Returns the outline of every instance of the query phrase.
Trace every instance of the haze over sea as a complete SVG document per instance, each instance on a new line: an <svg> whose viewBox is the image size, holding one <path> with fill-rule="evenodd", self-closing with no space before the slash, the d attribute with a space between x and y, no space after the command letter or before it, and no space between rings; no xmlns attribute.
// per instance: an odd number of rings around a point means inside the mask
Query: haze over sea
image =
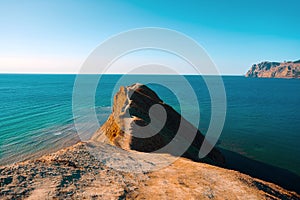
<svg viewBox="0 0 300 200"><path fill-rule="evenodd" d="M223 76L227 99L227 109L225 125L219 141L218 146L238 153L255 160L288 170L300 175L300 143L299 139L300 127L300 91L300 80L292 79L269 79L247 78L240 76ZM31 156L53 151L79 141L74 124L72 110L72 99L73 85L77 75L31 75L1 74L0 80L0 165L15 162ZM111 111L111 99L114 87L121 75L103 75L97 89L95 106L100 124L104 123ZM207 130L210 119L210 97L203 79L199 76L185 76L195 91L199 100L201 115L199 128L204 134ZM176 98L172 92L165 88L151 83L149 87L155 91L164 101L180 112L180 107ZM163 79L180 88L181 84L175 75L152 75L154 79ZM142 77L147 75L132 75L128 84L136 83L135 76ZM190 117L193 117L193 104L188 109ZM89 124L92 133L96 125ZM182 96L186 95L188 101L189 94L185 94L182 90ZM84 109L91 109L90 106Z"/></svg>

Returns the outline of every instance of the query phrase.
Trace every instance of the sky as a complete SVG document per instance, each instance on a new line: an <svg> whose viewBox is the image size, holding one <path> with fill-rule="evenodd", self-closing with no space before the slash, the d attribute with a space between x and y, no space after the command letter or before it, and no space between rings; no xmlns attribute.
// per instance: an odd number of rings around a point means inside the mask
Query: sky
<svg viewBox="0 0 300 200"><path fill-rule="evenodd" d="M277 1L259 0L244 1L238 0L218 1L214 0L206 1L197 0L193 1L127 0L101 0L97 1L65 0L51 0L47 1L39 0L0 0L0 73L77 73L89 54L99 45L108 38L121 32L136 28L151 27L161 27L176 30L192 38L203 47L218 68L220 73L226 75L240 75L245 73L252 64L264 61L273 61L296 60L300 59L300 38L299 13L300 1L294 0ZM182 63L174 61L174 66L179 68ZM111 73L120 73L117 68ZM132 55L130 59L136 59Z"/></svg>

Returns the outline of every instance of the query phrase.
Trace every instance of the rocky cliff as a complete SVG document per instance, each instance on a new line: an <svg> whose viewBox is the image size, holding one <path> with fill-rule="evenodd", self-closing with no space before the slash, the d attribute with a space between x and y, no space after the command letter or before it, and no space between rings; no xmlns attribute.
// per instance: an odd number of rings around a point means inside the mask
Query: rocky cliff
<svg viewBox="0 0 300 200"><path fill-rule="evenodd" d="M288 61L290 62L281 62L283 63L277 62L263 62L256 64L252 65L252 66L248 71L245 76L248 77L257 77L276 78L300 78L300 60L294 62Z"/></svg>
<svg viewBox="0 0 300 200"><path fill-rule="evenodd" d="M166 104L158 97L156 93L146 86L139 84L133 84L135 85L120 88L119 92L114 97L113 111L109 118L101 128L96 132L92 138L92 141L103 142L107 142L111 144L122 148L126 150L134 150L144 152L154 152L164 147L172 141L179 130L179 126L181 126L182 137L178 137L176 141L176 149L171 149L160 152L161 153L168 153L176 156L180 156L180 145L186 143L190 142L189 148L184 152L182 156L191 159L195 161L199 161L199 150L203 142L204 138L200 131L191 124L178 113L170 106ZM218 165L225 165L225 160L218 149L213 148L206 158ZM155 122L161 122L165 119L161 119L163 114L159 109L153 113L150 120L151 111L150 108L153 106L161 106L161 109L166 110L166 117L165 122L162 127L158 128L160 123L155 124ZM151 120L152 127L143 128L141 127L149 125ZM196 134L195 138L193 138L193 134Z"/></svg>

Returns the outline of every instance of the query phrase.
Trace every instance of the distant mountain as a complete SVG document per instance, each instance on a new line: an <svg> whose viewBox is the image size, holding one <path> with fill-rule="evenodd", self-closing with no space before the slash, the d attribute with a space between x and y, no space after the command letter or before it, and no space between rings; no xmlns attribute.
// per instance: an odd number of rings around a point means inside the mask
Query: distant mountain
<svg viewBox="0 0 300 200"><path fill-rule="evenodd" d="M269 62L267 61L252 65L252 66L245 75L247 77L256 77L275 78L300 78L300 60L292 62L293 61L283 62Z"/></svg>

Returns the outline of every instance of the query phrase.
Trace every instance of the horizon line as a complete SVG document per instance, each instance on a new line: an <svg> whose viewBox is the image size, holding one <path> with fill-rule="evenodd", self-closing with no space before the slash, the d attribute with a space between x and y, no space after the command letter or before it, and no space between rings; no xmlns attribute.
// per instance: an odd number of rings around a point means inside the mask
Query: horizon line
<svg viewBox="0 0 300 200"><path fill-rule="evenodd" d="M49 73L31 72L0 72L0 75L182 75L201 76L244 76L244 74L201 74L187 73L177 74L165 73L161 74L155 73L146 74L140 73L127 74L119 73L105 73L101 74L93 73Z"/></svg>

